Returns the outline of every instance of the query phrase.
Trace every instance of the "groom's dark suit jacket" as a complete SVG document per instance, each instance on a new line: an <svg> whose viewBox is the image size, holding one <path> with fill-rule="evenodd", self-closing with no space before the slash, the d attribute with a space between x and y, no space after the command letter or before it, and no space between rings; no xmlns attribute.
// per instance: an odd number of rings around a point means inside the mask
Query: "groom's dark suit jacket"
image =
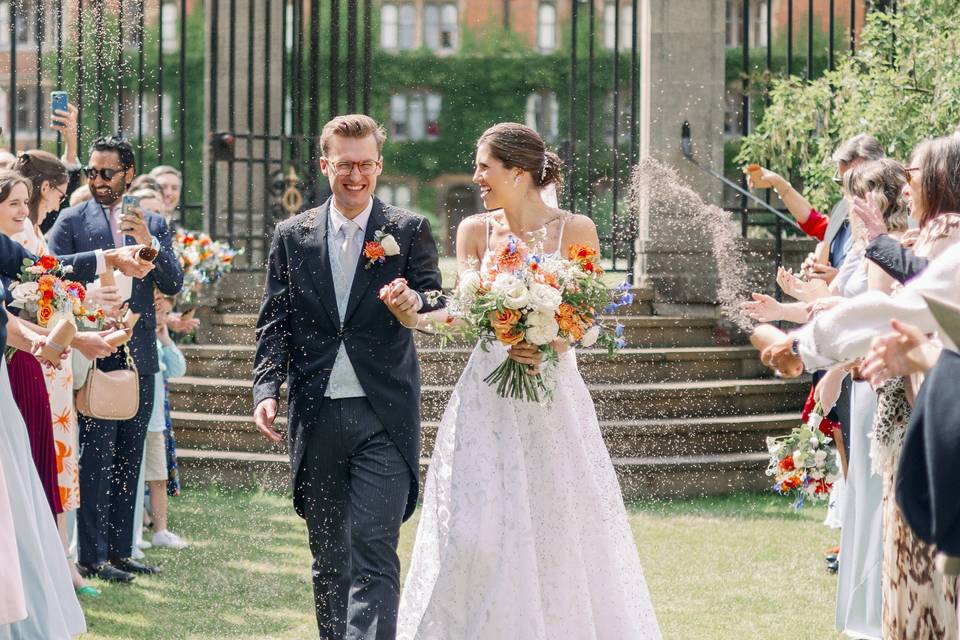
<svg viewBox="0 0 960 640"><path fill-rule="evenodd" d="M361 252L342 326L340 322L327 244L329 202L280 223L275 230L269 257L265 292L256 327L257 347L254 368L254 407L266 398L279 398L282 383L288 381L288 444L295 507L302 517L302 498L297 481L309 430L326 428L316 418L341 341L372 407L409 466L413 477L405 518L412 514L418 493L418 464L420 452L420 373L412 332L401 325L378 298L379 289L400 276L406 279L410 288L417 292L440 291L441 285L437 251L427 219L383 203L375 197L364 240L371 241L378 229L396 237L401 253L367 269L367 260ZM422 312L432 309L426 302Z"/></svg>

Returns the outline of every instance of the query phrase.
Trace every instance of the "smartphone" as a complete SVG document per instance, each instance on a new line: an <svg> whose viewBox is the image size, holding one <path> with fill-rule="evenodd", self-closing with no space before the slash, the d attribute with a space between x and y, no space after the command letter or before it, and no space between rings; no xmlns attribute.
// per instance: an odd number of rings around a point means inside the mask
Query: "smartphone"
<svg viewBox="0 0 960 640"><path fill-rule="evenodd" d="M51 123L54 124L53 117L56 111L68 112L68 94L64 91L53 91L50 93L51 103Z"/></svg>
<svg viewBox="0 0 960 640"><path fill-rule="evenodd" d="M131 195L123 195L121 203L121 223L123 223L125 217L137 215L129 211L132 208L139 208L141 199L139 197ZM131 228L124 225L120 229L125 232L131 230Z"/></svg>

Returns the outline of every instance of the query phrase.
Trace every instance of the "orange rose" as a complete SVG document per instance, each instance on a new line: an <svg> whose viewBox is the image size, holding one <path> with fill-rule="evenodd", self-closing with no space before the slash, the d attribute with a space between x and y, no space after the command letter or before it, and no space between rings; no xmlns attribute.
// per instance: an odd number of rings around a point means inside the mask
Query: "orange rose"
<svg viewBox="0 0 960 640"><path fill-rule="evenodd" d="M525 337L525 333L521 330L515 330L515 328L510 328L508 329L495 329L495 334L499 341L505 344L512 346L517 344L523 341Z"/></svg>
<svg viewBox="0 0 960 640"><path fill-rule="evenodd" d="M38 286L39 290L44 291L50 289L52 289L56 281L54 277L50 275L41 275L38 280Z"/></svg>
<svg viewBox="0 0 960 640"><path fill-rule="evenodd" d="M385 257L385 251L381 243L372 241L365 242L364 251L364 255L368 260L375 261Z"/></svg>
<svg viewBox="0 0 960 640"><path fill-rule="evenodd" d="M507 333L512 330L522 317L519 311L511 309L506 309L503 311L491 311L489 318L492 326L497 333L503 332Z"/></svg>
<svg viewBox="0 0 960 640"><path fill-rule="evenodd" d="M556 319L561 331L577 340L581 339L585 331L584 322L576 312L575 307L563 302L560 306L556 315Z"/></svg>
<svg viewBox="0 0 960 640"><path fill-rule="evenodd" d="M54 312L52 306L48 305L41 304L38 309L37 316L38 320L38 324L45 328L52 317Z"/></svg>

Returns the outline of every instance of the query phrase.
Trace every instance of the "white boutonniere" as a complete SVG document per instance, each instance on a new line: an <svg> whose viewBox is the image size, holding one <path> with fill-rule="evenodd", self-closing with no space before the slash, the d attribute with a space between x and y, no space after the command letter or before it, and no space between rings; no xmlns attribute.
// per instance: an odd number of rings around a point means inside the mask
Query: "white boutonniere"
<svg viewBox="0 0 960 640"><path fill-rule="evenodd" d="M398 243L393 235L385 232L385 227L374 232L374 240L366 242L364 246L363 253L368 261L364 269L369 269L376 264L382 264L388 258L400 254L400 248Z"/></svg>

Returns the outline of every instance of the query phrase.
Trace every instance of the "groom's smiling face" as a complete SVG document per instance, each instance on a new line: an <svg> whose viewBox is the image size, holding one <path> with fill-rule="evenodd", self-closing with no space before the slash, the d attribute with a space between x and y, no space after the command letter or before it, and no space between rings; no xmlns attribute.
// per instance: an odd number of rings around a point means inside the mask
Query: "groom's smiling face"
<svg viewBox="0 0 960 640"><path fill-rule="evenodd" d="M327 177L332 190L336 207L340 212L349 217L357 215L365 209L376 188L377 180L382 170L377 142L373 135L357 138L334 135L329 142L326 157L320 158L320 169ZM362 172L361 166L376 163L376 169L367 176ZM340 174L349 166L349 171L344 175Z"/></svg>

